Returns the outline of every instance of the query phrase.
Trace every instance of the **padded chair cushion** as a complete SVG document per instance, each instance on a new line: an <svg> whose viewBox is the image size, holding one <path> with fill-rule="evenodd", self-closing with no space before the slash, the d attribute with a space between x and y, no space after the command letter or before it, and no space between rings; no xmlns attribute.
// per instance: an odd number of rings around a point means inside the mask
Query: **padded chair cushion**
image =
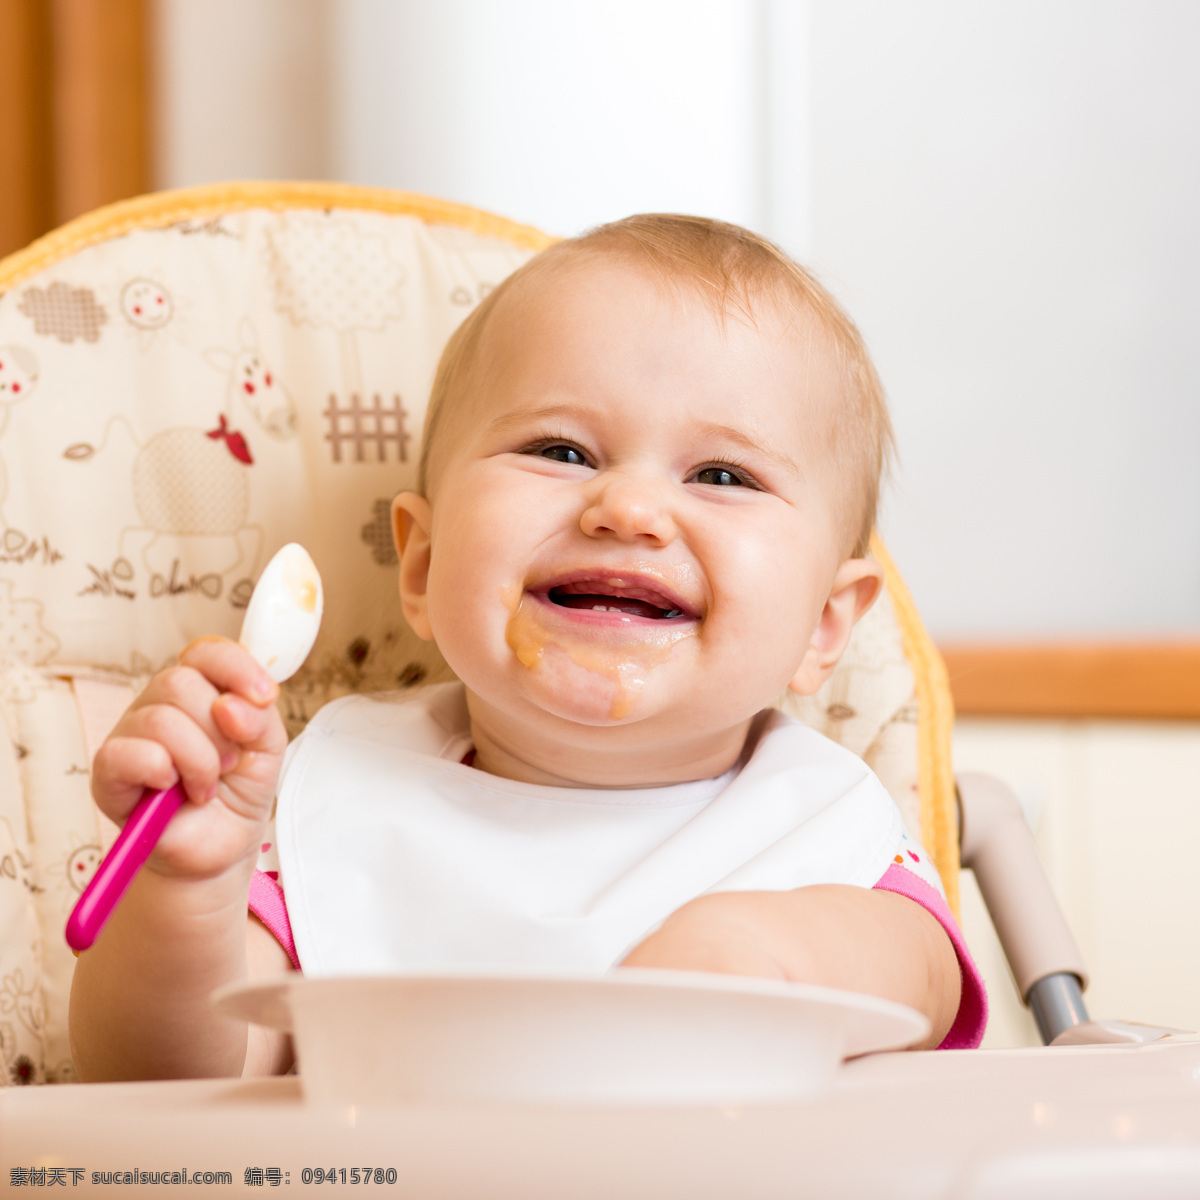
<svg viewBox="0 0 1200 1200"><path fill-rule="evenodd" d="M450 677L436 650L415 638L400 616L388 512L391 497L414 484L421 429L434 368L448 335L489 289L552 239L488 214L404 195L332 186L242 185L149 197L85 217L0 265L0 703L10 737L0 739L0 1059L10 1080L71 1078L65 1011L73 960L61 936L66 917L112 829L102 829L88 792L89 751L139 683L202 633L236 635L252 582L279 544L300 540L312 554L326 583L326 615L317 647L280 702L292 734L327 700L349 691L390 689ZM872 764L953 885L958 861L931 837L930 805L946 807L925 782L911 644L924 636L894 571L888 593L863 621L834 677L816 697L780 703Z"/></svg>

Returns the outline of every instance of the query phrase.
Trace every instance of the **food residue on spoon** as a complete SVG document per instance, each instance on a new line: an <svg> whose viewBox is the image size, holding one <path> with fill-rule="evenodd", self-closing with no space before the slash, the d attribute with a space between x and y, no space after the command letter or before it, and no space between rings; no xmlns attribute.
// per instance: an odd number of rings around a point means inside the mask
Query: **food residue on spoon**
<svg viewBox="0 0 1200 1200"><path fill-rule="evenodd" d="M282 578L283 584L290 590L293 603L304 612L313 613L316 609L320 588L320 581L315 572L315 567L306 554L307 563L297 555L291 555L285 560Z"/></svg>
<svg viewBox="0 0 1200 1200"><path fill-rule="evenodd" d="M299 669L315 642L322 614L323 598L320 577L310 556L299 544L291 543L280 550L266 566L256 585L244 618L240 641L277 683L285 681Z"/></svg>

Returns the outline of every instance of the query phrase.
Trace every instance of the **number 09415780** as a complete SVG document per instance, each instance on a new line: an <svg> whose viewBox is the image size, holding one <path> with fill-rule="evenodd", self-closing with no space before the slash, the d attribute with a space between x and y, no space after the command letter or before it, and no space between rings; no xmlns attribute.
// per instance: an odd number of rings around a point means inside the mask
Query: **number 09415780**
<svg viewBox="0 0 1200 1200"><path fill-rule="evenodd" d="M301 1179L304 1184L338 1183L355 1185L360 1184L396 1184L398 1177L396 1168L368 1167L305 1167L301 1173Z"/></svg>

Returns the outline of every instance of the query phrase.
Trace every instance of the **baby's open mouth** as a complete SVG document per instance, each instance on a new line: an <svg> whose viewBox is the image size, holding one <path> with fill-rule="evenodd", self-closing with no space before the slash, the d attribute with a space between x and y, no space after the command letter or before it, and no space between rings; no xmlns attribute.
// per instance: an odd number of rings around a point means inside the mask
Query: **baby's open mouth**
<svg viewBox="0 0 1200 1200"><path fill-rule="evenodd" d="M552 586L544 594L551 603L565 608L614 613L654 620L668 620L684 616L686 611L675 599L651 587L628 584L618 579L602 580L595 577Z"/></svg>

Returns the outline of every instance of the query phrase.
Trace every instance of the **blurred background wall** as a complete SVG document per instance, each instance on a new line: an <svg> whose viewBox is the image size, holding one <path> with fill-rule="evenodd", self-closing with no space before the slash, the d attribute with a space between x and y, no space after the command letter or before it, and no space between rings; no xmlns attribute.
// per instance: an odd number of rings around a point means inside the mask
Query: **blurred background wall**
<svg viewBox="0 0 1200 1200"><path fill-rule="evenodd" d="M844 300L866 333L891 397L901 453L881 522L934 633L943 639L1174 636L1200 633L1200 357L1193 353L1200 272L1200 7L1190 0L1032 0L970 5L936 0L609 0L605 4L526 0L0 0L0 78L8 79L0 151L13 167L0 209L0 249L9 250L94 205L145 190L236 178L329 178L426 192L478 205L566 234L635 210L687 210L726 218L768 234L812 266Z"/></svg>
<svg viewBox="0 0 1200 1200"><path fill-rule="evenodd" d="M168 187L235 177L320 177L423 191L475 204L566 234L635 210L692 210L744 223L773 237L813 266L861 322L891 396L901 455L881 523L934 633L944 638L1162 635L1200 632L1200 358L1192 350L1200 315L1200 91L1200 7L1188 0L1031 0L971 5L939 0L610 0L602 4L531 0L156 0L155 184Z"/></svg>
<svg viewBox="0 0 1200 1200"><path fill-rule="evenodd" d="M901 454L881 522L933 632L945 640L1196 635L1200 630L1200 356L1193 354L1200 270L1200 7L1190 0L1027 0L967 6L944 0L608 0L605 5L532 0L0 0L0 78L8 79L0 152L13 169L0 206L2 252L98 204L142 191L226 179L339 179L458 198L564 234L640 209L700 211L760 229L808 263L845 301L867 335L892 401Z"/></svg>

